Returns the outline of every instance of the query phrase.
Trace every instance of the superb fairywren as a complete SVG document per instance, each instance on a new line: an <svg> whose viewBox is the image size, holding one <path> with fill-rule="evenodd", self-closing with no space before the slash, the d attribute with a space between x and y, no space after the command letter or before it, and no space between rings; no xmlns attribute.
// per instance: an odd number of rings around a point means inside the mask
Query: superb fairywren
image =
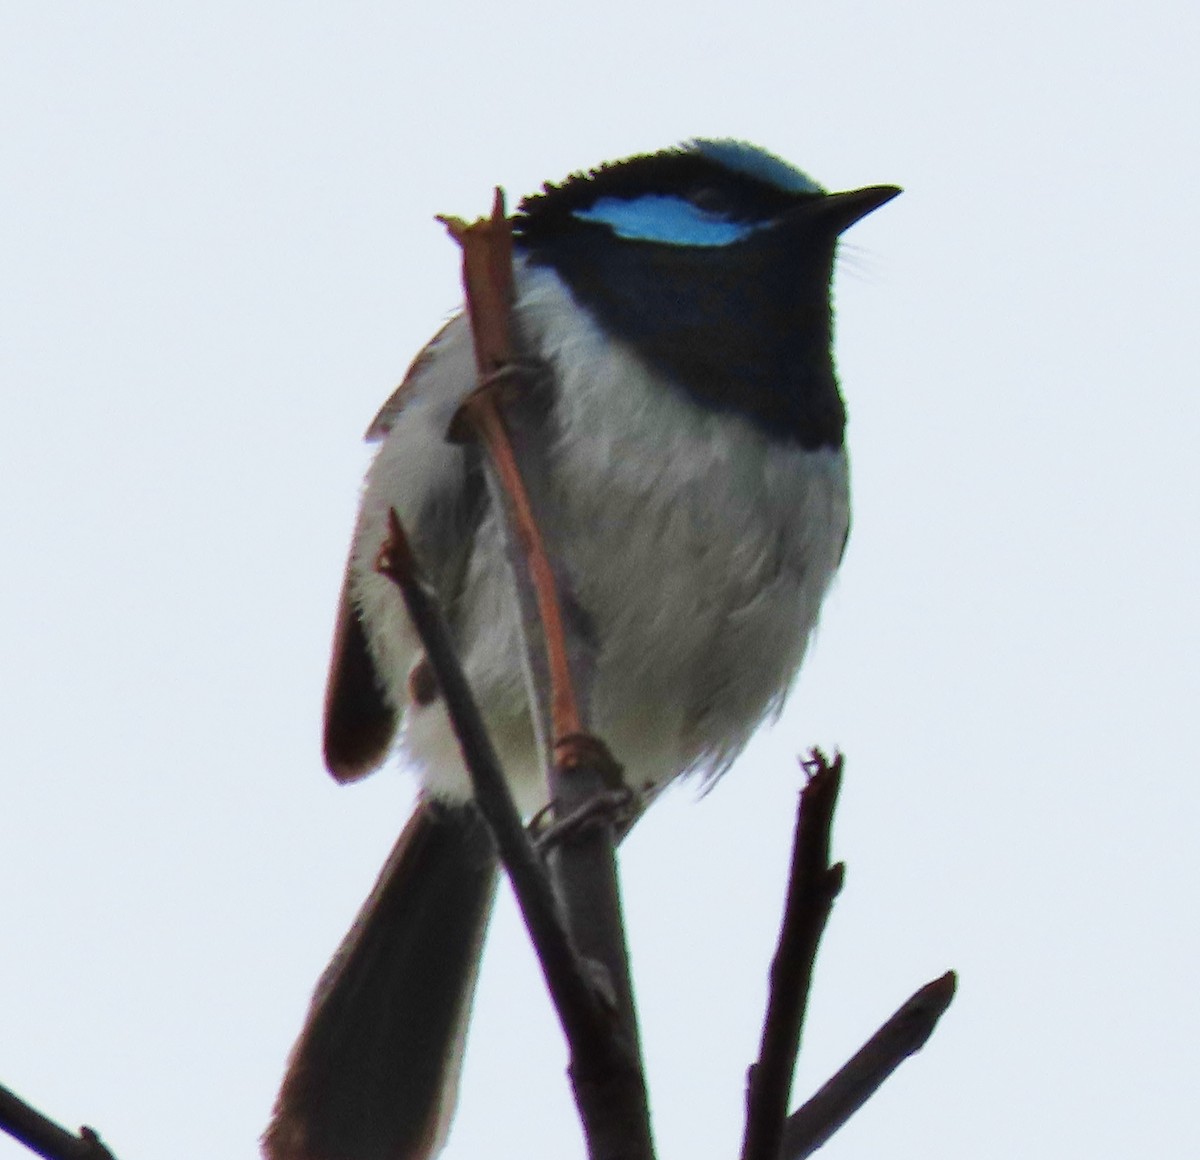
<svg viewBox="0 0 1200 1160"><path fill-rule="evenodd" d="M892 186L829 194L800 171L759 148L732 140L697 140L677 148L606 165L524 199L515 220L514 333L549 395L550 471L565 570L598 647L590 721L623 765L628 786L649 795L680 774L718 775L787 695L850 527L845 415L831 356L830 285L838 236L898 193ZM531 814L548 800L526 700L518 619L499 527L474 451L446 441L450 421L477 381L470 328L460 313L423 350L367 432L381 446L367 476L339 613L326 709L325 754L334 777L351 781L382 764L398 734L401 754L422 778L422 796L374 891L320 984L286 1078L264 1148L272 1160L414 1160L437 1152L447 1127L496 871L491 841L476 814L462 759L399 594L375 569L391 508L397 511L448 615L464 666L521 808Z"/></svg>

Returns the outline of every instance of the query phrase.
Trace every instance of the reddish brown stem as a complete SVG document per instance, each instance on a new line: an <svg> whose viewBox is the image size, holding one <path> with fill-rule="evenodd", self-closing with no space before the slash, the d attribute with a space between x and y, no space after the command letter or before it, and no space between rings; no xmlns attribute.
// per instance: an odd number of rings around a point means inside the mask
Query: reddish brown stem
<svg viewBox="0 0 1200 1160"><path fill-rule="evenodd" d="M491 217L468 225L457 219L441 218L462 249L464 286L475 340L475 354L480 383L461 410L491 459L510 502L513 525L528 564L544 639L550 682L551 745L584 730L569 662L562 610L552 568L496 397L515 367L509 319L513 288L511 224L506 216L502 190L496 189Z"/></svg>
<svg viewBox="0 0 1200 1160"><path fill-rule="evenodd" d="M448 219L447 226L463 250L463 271L481 384L464 405L452 436L461 438L464 425L484 444L489 491L504 528L525 646L531 711L546 759L555 815L573 817L581 806L604 794L620 770L604 746L585 732L595 655L563 561L552 552L564 542L553 498L549 432L534 398L535 383L521 382L522 367L514 347L509 316L513 293L512 236L499 193L490 219L470 225ZM653 1160L648 1108L615 864L615 823L610 817L555 845L549 856L550 872L572 945L591 976L606 975L601 989L615 1000L605 1041L579 1051L572 1042L570 1073L592 1160Z"/></svg>

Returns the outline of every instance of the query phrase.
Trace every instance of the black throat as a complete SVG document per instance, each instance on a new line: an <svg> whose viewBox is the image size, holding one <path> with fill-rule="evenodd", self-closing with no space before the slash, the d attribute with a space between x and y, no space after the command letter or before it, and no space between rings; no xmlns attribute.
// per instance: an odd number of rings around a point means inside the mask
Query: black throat
<svg viewBox="0 0 1200 1160"><path fill-rule="evenodd" d="M842 447L846 415L832 364L830 289L835 240L784 223L723 246L685 246L616 237L602 224L561 217L552 232L518 227L518 242L534 264L551 267L609 336L632 346L640 357L696 402L713 410L740 414L773 438L795 441L807 449Z"/></svg>

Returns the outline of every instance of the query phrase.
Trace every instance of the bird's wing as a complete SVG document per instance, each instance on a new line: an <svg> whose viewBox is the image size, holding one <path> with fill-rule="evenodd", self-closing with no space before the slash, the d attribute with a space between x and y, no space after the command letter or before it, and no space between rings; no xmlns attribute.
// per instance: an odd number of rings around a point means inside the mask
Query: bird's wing
<svg viewBox="0 0 1200 1160"><path fill-rule="evenodd" d="M407 403L421 390L433 390L435 375L442 380L450 378L445 372L453 365L457 371L467 355L473 356L471 332L465 315L459 313L445 323L413 360L400 384L380 409L365 432L364 439L369 443L382 441L390 433Z"/></svg>
<svg viewBox="0 0 1200 1160"><path fill-rule="evenodd" d="M386 649L370 647L363 613L364 571L372 569L389 508L396 508L418 558L451 617L486 498L473 449L448 445L445 432L463 399L476 383L473 344L468 320L460 314L447 323L414 360L402 382L368 427L366 439L382 444L370 472L357 531L340 597L325 704L324 748L327 767L339 781L355 780L375 770L385 760L404 706L396 693L420 649L411 633L397 632ZM381 651L389 654L388 666L395 673L381 674L377 668Z"/></svg>

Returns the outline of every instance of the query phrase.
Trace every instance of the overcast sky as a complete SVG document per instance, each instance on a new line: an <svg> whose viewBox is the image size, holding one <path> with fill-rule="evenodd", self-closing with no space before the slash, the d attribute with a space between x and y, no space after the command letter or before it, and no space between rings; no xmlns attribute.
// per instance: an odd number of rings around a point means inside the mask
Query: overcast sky
<svg viewBox="0 0 1200 1160"><path fill-rule="evenodd" d="M1194 3L746 3L470 4L0 3L0 544L0 721L7 792L0 815L0 1080L64 1123L96 1126L121 1160L251 1160L311 989L407 815L413 785L396 767L350 789L334 786L319 761L320 704L337 590L366 455L360 432L458 298L457 256L433 215L482 211L496 182L516 197L572 170L701 134L747 137L796 162L831 189L896 182L907 192L849 233L837 276L838 358L849 409L856 509L851 545L804 674L784 715L707 798L677 788L626 844L624 886L662 1160L734 1156L784 879L798 753L815 742L849 755L834 851L849 867L820 962L796 1097L816 1087L913 989L954 966L961 992L933 1040L823 1153L886 1160L1195 1157L1198 1017L1197 563L1198 11ZM510 903L502 899L490 940L450 1160L582 1157L557 1031ZM0 1160L26 1155L3 1138Z"/></svg>

